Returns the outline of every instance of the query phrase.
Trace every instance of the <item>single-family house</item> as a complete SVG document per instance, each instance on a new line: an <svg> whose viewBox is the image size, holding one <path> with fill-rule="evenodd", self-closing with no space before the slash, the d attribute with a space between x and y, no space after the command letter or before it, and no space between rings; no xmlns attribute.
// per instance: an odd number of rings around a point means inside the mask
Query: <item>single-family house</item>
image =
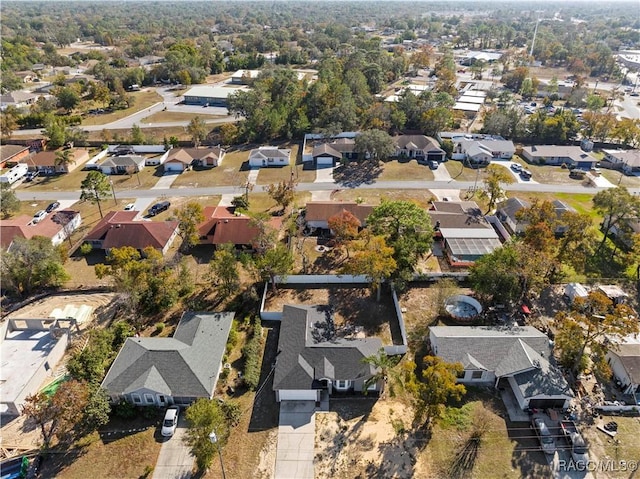
<svg viewBox="0 0 640 479"><path fill-rule="evenodd" d="M605 155L603 162L606 166L607 162L614 169L618 169L628 175L631 175L640 173L640 149L634 149L630 150L604 150Z"/></svg>
<svg viewBox="0 0 640 479"><path fill-rule="evenodd" d="M220 165L225 154L225 150L219 146L208 148L182 148L171 150L167 158L164 163L164 167L165 171L183 171L192 166L211 167L216 167Z"/></svg>
<svg viewBox="0 0 640 479"><path fill-rule="evenodd" d="M51 213L37 223L33 223L33 217L26 215L22 215L12 218L4 220L0 220L0 244L3 249L9 249L16 238L21 238L30 239L36 236L40 236L50 238L53 245L57 246L67 239L81 224L81 216L78 211L68 210L60 210Z"/></svg>
<svg viewBox="0 0 640 479"><path fill-rule="evenodd" d="M30 152L29 148L25 146L19 145L3 145L0 149L0 168L4 168L7 166L12 166L27 158L29 156Z"/></svg>
<svg viewBox="0 0 640 479"><path fill-rule="evenodd" d="M185 311L172 337L128 337L101 384L106 391L112 404L117 404L123 401L140 406L163 406L174 404L186 406L200 398L212 399L218 379L223 367L222 361L234 314L229 312L215 313Z"/></svg>
<svg viewBox="0 0 640 479"><path fill-rule="evenodd" d="M527 221L520 217L519 213L525 209L531 207L530 203L517 197L511 197L497 204L497 208L496 215L503 225L513 234L522 234L528 225ZM563 217L567 212L575 213L575 209L564 202L556 199L552 201L557 220L554 232L557 236L566 233L567 226L563 222Z"/></svg>
<svg viewBox="0 0 640 479"><path fill-rule="evenodd" d="M240 69L233 73L231 77L231 83L237 85L248 85L259 76L261 70L248 70Z"/></svg>
<svg viewBox="0 0 640 479"><path fill-rule="evenodd" d="M434 238L439 244L449 263L453 266L469 266L482 256L490 253L501 246L500 238L492 226L485 218L477 204L471 201L458 202L436 201L432 203L432 208L428 211L434 231Z"/></svg>
<svg viewBox="0 0 640 479"><path fill-rule="evenodd" d="M290 164L291 149L283 149L273 146L263 146L258 148L257 148L250 151L248 159L250 167L263 167L282 166L286 166Z"/></svg>
<svg viewBox="0 0 640 479"><path fill-rule="evenodd" d="M178 234L179 221L165 221L161 222L137 220L133 219L138 215L138 211L113 211L106 214L89 233L85 238L85 242L91 244L94 249L104 249L107 253L110 249L128 246L141 251L148 247L152 247L165 254L168 250Z"/></svg>
<svg viewBox="0 0 640 479"><path fill-rule="evenodd" d="M216 207L205 207L203 213L205 220L198 225L199 240L200 244L208 244L216 246L226 244L232 244L238 249L249 250L254 249L256 240L260 233L260 228L256 225L251 217L237 213L233 207L218 206ZM274 230L279 231L282 225L282 217L275 217L269 219L268 226Z"/></svg>
<svg viewBox="0 0 640 479"><path fill-rule="evenodd" d="M0 416L17 416L21 414L27 397L38 392L46 381L48 377L52 377L64 355L72 333L77 324L74 319L10 319L3 321L0 327L0 355L2 359L2 367L0 371Z"/></svg>
<svg viewBox="0 0 640 479"><path fill-rule="evenodd" d="M64 162L58 159L58 151L40 151L20 161L28 165L29 171L38 171L44 175L66 174L76 169L85 162L89 160L89 150L77 148L77 149L62 150L68 152L70 162Z"/></svg>
<svg viewBox="0 0 640 479"><path fill-rule="evenodd" d="M530 326L508 328L500 327L449 326L434 326L429 328L429 340L432 353L449 363L461 363L465 372L456 380L466 385L491 385L497 388L510 388L521 410L532 408L543 409L547 408L566 409L574 395L554 359L551 343L546 335L535 328Z"/></svg>
<svg viewBox="0 0 640 479"><path fill-rule="evenodd" d="M357 160L358 154L355 150L355 142L354 138L343 137L341 138L332 138L329 142L316 144L312 151L312 157L317 167L330 166L335 166L340 160Z"/></svg>
<svg viewBox="0 0 640 479"><path fill-rule="evenodd" d="M627 248L633 247L633 236L640 233L640 217L625 217L617 220L613 226L609 229L609 234ZM609 221L609 215L605 215L605 222Z"/></svg>
<svg viewBox="0 0 640 479"><path fill-rule="evenodd" d="M605 356L614 376L620 384L624 394L630 395L633 399L635 404L640 404L640 336L636 335L631 335L620 340L610 341L608 350Z"/></svg>
<svg viewBox="0 0 640 479"><path fill-rule="evenodd" d="M394 156L401 158L414 158L421 162L436 161L441 162L446 160L446 153L440 147L437 141L433 138L422 135L401 135L394 137L396 148Z"/></svg>
<svg viewBox="0 0 640 479"><path fill-rule="evenodd" d="M131 154L133 155L107 156L102 162L98 164L98 168L106 175L118 175L138 173L145 167L146 162L145 157Z"/></svg>
<svg viewBox="0 0 640 479"><path fill-rule="evenodd" d="M522 148L522 155L528 161L535 164L559 165L564 164L578 169L589 170L597 165L598 160L577 146L534 145L532 146L526 146Z"/></svg>
<svg viewBox="0 0 640 479"><path fill-rule="evenodd" d="M368 204L360 204L356 202L344 201L314 201L307 202L304 217L307 228L313 231L318 229L323 230L329 229L328 221L331 217L339 215L345 211L354 215L360 223L360 227L365 227L367 217L373 212L373 206Z"/></svg>
<svg viewBox="0 0 640 479"><path fill-rule="evenodd" d="M487 165L493 160L510 160L515 152L515 147L512 141L490 137L474 137L470 135L453 138L454 147L452 155L452 159L467 161L471 164L478 165Z"/></svg>
<svg viewBox="0 0 640 479"><path fill-rule="evenodd" d="M0 95L0 110L4 111L8 106L13 106L19 109L26 107L35 103L38 99L39 95L30 92L22 91L14 91L4 94Z"/></svg>
<svg viewBox="0 0 640 479"><path fill-rule="evenodd" d="M383 381L372 381L377 371L375 367L364 362L365 358L376 355L382 348L382 341L377 337L364 338L336 338L330 306L301 306L285 305L283 308L273 386L277 401L294 400L318 401L337 394L364 394L368 392L378 395L383 389Z"/></svg>

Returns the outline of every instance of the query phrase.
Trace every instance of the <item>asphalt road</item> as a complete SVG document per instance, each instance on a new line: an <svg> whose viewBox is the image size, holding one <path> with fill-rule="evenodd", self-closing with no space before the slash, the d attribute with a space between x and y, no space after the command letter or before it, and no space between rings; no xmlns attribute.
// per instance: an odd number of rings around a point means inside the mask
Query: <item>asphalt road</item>
<svg viewBox="0 0 640 479"><path fill-rule="evenodd" d="M474 182L461 182L453 181L449 182L433 181L381 181L359 185L345 186L335 183L302 183L298 185L298 191L316 191L359 188L368 189L390 189L401 190L411 189L448 190L455 189L466 190L474 187ZM184 197L221 195L226 194L238 194L242 189L241 187L227 186L193 188L189 187L139 190L116 190L117 193L121 192L128 197L136 199L141 198L151 198L163 196L180 196ZM566 185L525 183L509 184L503 187L509 191L557 193L595 193L607 188L587 187L580 185ZM19 190L15 192L19 199L24 201L33 200L69 200L78 198L81 191L41 191L35 192ZM640 188L629 189L633 194L640 195ZM265 185L256 186L255 191L264 191Z"/></svg>

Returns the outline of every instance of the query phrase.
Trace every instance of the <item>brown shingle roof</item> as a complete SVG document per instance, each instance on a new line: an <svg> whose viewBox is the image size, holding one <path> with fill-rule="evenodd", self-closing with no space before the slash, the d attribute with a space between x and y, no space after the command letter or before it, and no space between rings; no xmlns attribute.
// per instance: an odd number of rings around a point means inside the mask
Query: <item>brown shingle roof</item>
<svg viewBox="0 0 640 479"><path fill-rule="evenodd" d="M52 238L62 230L65 224L64 217L69 217L69 220L76 216L80 212L69 210L60 210L47 216L39 222L35 224L30 224L33 218L27 215L23 215L10 219L0 221L0 245L4 248L8 248L16 237L28 239L38 236L43 236L48 238Z"/></svg>
<svg viewBox="0 0 640 479"><path fill-rule="evenodd" d="M25 163L29 166L54 167L56 158L56 151L41 151L32 156L21 161L21 163ZM71 157L74 163L82 161L83 157L88 156L88 150L82 149L77 149L72 151Z"/></svg>
<svg viewBox="0 0 640 479"><path fill-rule="evenodd" d="M252 225L250 217L242 215L236 215L233 208L227 207L205 207L203 214L207 219L197 227L201 237L207 237L206 243L216 245L228 243L239 245L252 245L259 232L258 228ZM276 230L279 230L282 224L282 217L273 217L268 224Z"/></svg>
<svg viewBox="0 0 640 479"><path fill-rule="evenodd" d="M373 205L363 204L359 204L354 202L317 201L319 202L308 202L306 205L306 215L305 217L307 221L326 221L333 216L341 213L346 210L353 214L362 224L366 224L366 219L371 213L373 209Z"/></svg>
<svg viewBox="0 0 640 479"><path fill-rule="evenodd" d="M23 152L24 150L28 150L29 148L24 146L18 145L2 145L0 148L0 163L4 162L10 159L19 153Z"/></svg>
<svg viewBox="0 0 640 479"><path fill-rule="evenodd" d="M133 221L138 212L134 211L115 211L107 214L94 228L87 236L85 240L96 241L101 240L103 249L118 248L128 246L141 250L149 246L162 250L168 243L180 224L176 221L155 222L151 221Z"/></svg>

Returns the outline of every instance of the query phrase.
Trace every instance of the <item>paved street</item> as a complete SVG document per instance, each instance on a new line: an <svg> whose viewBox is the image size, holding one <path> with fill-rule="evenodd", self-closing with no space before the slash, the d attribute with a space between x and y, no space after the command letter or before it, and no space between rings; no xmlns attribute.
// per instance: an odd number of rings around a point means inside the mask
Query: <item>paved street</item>
<svg viewBox="0 0 640 479"><path fill-rule="evenodd" d="M161 196L180 196L184 197L222 195L227 194L236 195L240 193L242 188L231 186L215 186L211 187L187 187L146 190L127 190L126 195L132 198L153 198ZM474 182L461 182L455 181L449 182L427 181L382 181L369 184L364 184L358 187L364 189L394 189L398 190L409 189L449 190L454 189L466 190L474 186ZM599 187L590 187L579 185L538 184L530 182L504 185L505 190L511 191L555 193L596 193L607 188ZM17 190L16 194L19 199L24 201L35 200L70 200L79 198L80 191L31 191ZM335 183L323 182L325 183L301 183L297 186L299 191L314 191L346 189ZM628 188L632 194L640 195L640 188Z"/></svg>

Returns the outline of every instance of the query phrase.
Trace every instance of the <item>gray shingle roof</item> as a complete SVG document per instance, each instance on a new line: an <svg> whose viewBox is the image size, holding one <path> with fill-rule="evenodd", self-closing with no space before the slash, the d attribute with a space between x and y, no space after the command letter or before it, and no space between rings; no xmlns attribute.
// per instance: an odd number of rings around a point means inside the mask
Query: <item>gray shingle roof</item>
<svg viewBox="0 0 640 479"><path fill-rule="evenodd" d="M312 389L314 380L325 378L335 380L352 380L361 378L365 380L375 374L375 368L362 362L364 358L377 354L383 344L379 338L352 339L334 338L330 335L323 335L325 330L318 326L325 323L331 314L327 306L293 306L285 305L283 309L273 390L288 389L295 389L299 390Z"/></svg>
<svg viewBox="0 0 640 479"><path fill-rule="evenodd" d="M224 352L234 313L207 313L185 312L172 338L128 338L119 353L101 385L111 394L125 394L145 388L170 396L211 397Z"/></svg>

